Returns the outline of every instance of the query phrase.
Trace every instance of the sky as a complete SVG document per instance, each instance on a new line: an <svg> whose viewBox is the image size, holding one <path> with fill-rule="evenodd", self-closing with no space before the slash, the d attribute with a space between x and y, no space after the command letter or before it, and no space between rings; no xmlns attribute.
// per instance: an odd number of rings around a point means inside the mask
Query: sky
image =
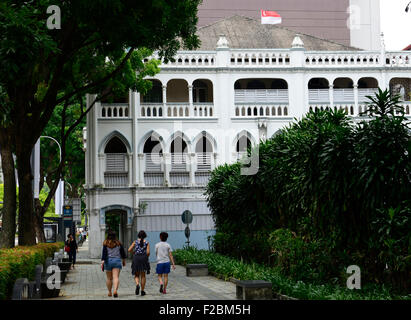
<svg viewBox="0 0 411 320"><path fill-rule="evenodd" d="M411 4L408 13L405 12L405 8L410 1L411 0L380 0L381 24L381 30L384 34L386 50L393 50L391 51L401 50L411 44Z"/></svg>

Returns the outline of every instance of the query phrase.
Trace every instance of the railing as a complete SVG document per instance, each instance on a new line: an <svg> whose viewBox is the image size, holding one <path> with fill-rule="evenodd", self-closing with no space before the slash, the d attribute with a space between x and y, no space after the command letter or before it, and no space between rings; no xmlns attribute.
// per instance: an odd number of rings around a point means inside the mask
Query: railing
<svg viewBox="0 0 411 320"><path fill-rule="evenodd" d="M334 101L337 102L354 102L354 89L349 88L346 88L342 89L334 89L333 91Z"/></svg>
<svg viewBox="0 0 411 320"><path fill-rule="evenodd" d="M396 52L387 52L382 56L380 51L305 51L304 56L303 65L308 68L323 67L351 67L356 68L361 67L365 67L369 68L382 66L403 67L410 67L411 63L411 53L406 51ZM229 48L229 61L224 61L223 65L227 64L231 67L256 67L261 68L268 67L286 67L293 66L292 53L291 49L274 49L270 50L264 49L237 49ZM179 51L174 57L175 61L161 64L160 68L196 67L194 68L203 67L208 68L217 66L217 51ZM159 59L159 55L155 54L149 58ZM148 61L148 58L143 61Z"/></svg>
<svg viewBox="0 0 411 320"><path fill-rule="evenodd" d="M374 67L380 65L380 53L376 52L338 52L332 53L324 51L325 52L305 52L305 67L314 67L321 66L334 67L349 66Z"/></svg>
<svg viewBox="0 0 411 320"><path fill-rule="evenodd" d="M156 104L149 104L145 103L141 105L141 110L140 114L142 118L162 118L166 117L177 118L209 118L214 116L214 103L194 103L192 106L188 103L166 103L166 113L164 110L164 105Z"/></svg>
<svg viewBox="0 0 411 320"><path fill-rule="evenodd" d="M174 186L185 186L189 185L189 172L175 172L171 171L169 174L170 178L170 184Z"/></svg>
<svg viewBox="0 0 411 320"><path fill-rule="evenodd" d="M144 180L145 186L163 186L164 184L164 173L162 172L145 172L144 175Z"/></svg>
<svg viewBox="0 0 411 320"><path fill-rule="evenodd" d="M288 103L288 89L257 89L253 90L247 89L236 89L235 92L235 103Z"/></svg>
<svg viewBox="0 0 411 320"><path fill-rule="evenodd" d="M183 171L187 171L187 154L185 153L172 153L171 156L171 170L174 171L178 171L182 172Z"/></svg>
<svg viewBox="0 0 411 320"><path fill-rule="evenodd" d="M206 153L196 153L197 167L197 171L207 171L211 170L211 159L212 153L208 152Z"/></svg>
<svg viewBox="0 0 411 320"><path fill-rule="evenodd" d="M310 103L321 102L329 102L329 89L309 89L309 101Z"/></svg>
<svg viewBox="0 0 411 320"><path fill-rule="evenodd" d="M216 63L216 53L213 51L193 52L189 52L179 51L174 57L175 61L170 61L166 64L162 63L159 68L180 67L194 66L199 67L213 67ZM144 60L145 62L152 58L159 59L159 55L155 54L149 58Z"/></svg>
<svg viewBox="0 0 411 320"><path fill-rule="evenodd" d="M128 119L130 118L129 113L129 106L126 102L122 104L103 104L101 105L99 117L102 118L117 118Z"/></svg>
<svg viewBox="0 0 411 320"><path fill-rule="evenodd" d="M211 172L207 171L201 172L203 171L198 171L196 172L195 173L195 181L196 185L203 186L207 185L208 182L210 178L211 174Z"/></svg>
<svg viewBox="0 0 411 320"><path fill-rule="evenodd" d="M118 153L108 153L104 156L106 156L106 171L111 172L125 172L126 170L126 154Z"/></svg>
<svg viewBox="0 0 411 320"><path fill-rule="evenodd" d="M411 52L407 51L402 51L400 52L387 52L386 55L386 59L385 64L394 67L411 67Z"/></svg>
<svg viewBox="0 0 411 320"><path fill-rule="evenodd" d="M289 112L288 105L271 105L273 104L265 105L252 105L249 104L245 105L235 105L235 117L277 117L288 116Z"/></svg>
<svg viewBox="0 0 411 320"><path fill-rule="evenodd" d="M128 172L105 172L104 175L104 181L105 187L110 187L108 188L115 187L123 187L128 186Z"/></svg>
<svg viewBox="0 0 411 320"><path fill-rule="evenodd" d="M352 104L336 104L331 108L329 105L325 104L310 104L308 110L309 111L316 111L335 110L333 111L341 110L345 111L346 114L350 116L355 116L356 114L355 106Z"/></svg>
<svg viewBox="0 0 411 320"><path fill-rule="evenodd" d="M275 50L265 51L257 50L253 50L231 49L230 66L241 67L257 66L260 67L286 67L290 65L290 55L289 50L273 51Z"/></svg>
<svg viewBox="0 0 411 320"><path fill-rule="evenodd" d="M365 96L374 96L377 91L378 93L378 88L360 88L362 89L358 89L358 101L361 102L369 101L369 99Z"/></svg>
<svg viewBox="0 0 411 320"><path fill-rule="evenodd" d="M161 172L161 167L162 157L158 154L154 154L146 153L145 156L145 168L146 172Z"/></svg>

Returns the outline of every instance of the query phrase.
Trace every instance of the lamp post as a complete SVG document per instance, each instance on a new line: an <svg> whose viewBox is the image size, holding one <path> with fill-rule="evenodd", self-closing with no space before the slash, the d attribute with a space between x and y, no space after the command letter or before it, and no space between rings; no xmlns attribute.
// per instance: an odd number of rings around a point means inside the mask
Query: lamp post
<svg viewBox="0 0 411 320"><path fill-rule="evenodd" d="M64 202L64 193L65 195L64 188L64 183L61 179L61 177L59 177L59 185L56 191L56 198L60 200L59 201L55 201L55 206L56 214L60 214L61 216L62 205L63 207L64 203L57 203L60 202ZM47 138L52 140L58 145L59 149L59 165L62 161L61 156L62 152L60 144L55 138L48 136L40 136L40 137L39 141L41 138ZM35 182L36 180L36 175L39 179L40 172L39 171L39 166L38 164L38 169L35 170ZM39 155L40 154L40 150L38 150Z"/></svg>

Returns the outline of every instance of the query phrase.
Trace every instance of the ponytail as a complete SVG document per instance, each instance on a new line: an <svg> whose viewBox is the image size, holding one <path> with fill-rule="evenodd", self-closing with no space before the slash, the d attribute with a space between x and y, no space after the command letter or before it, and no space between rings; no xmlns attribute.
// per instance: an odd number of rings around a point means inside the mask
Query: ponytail
<svg viewBox="0 0 411 320"><path fill-rule="evenodd" d="M142 249L144 246L144 240L147 236L144 230L141 230L138 234L138 238L140 238L140 242L139 245Z"/></svg>

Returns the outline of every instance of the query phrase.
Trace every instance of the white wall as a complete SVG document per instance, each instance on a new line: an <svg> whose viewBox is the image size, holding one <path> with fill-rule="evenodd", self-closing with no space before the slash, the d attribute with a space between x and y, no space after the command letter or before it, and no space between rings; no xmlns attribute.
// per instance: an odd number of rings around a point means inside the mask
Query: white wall
<svg viewBox="0 0 411 320"><path fill-rule="evenodd" d="M380 35L381 31L380 4L380 0L350 0L351 23L349 25L351 40L351 46L366 50L380 50L381 46Z"/></svg>

